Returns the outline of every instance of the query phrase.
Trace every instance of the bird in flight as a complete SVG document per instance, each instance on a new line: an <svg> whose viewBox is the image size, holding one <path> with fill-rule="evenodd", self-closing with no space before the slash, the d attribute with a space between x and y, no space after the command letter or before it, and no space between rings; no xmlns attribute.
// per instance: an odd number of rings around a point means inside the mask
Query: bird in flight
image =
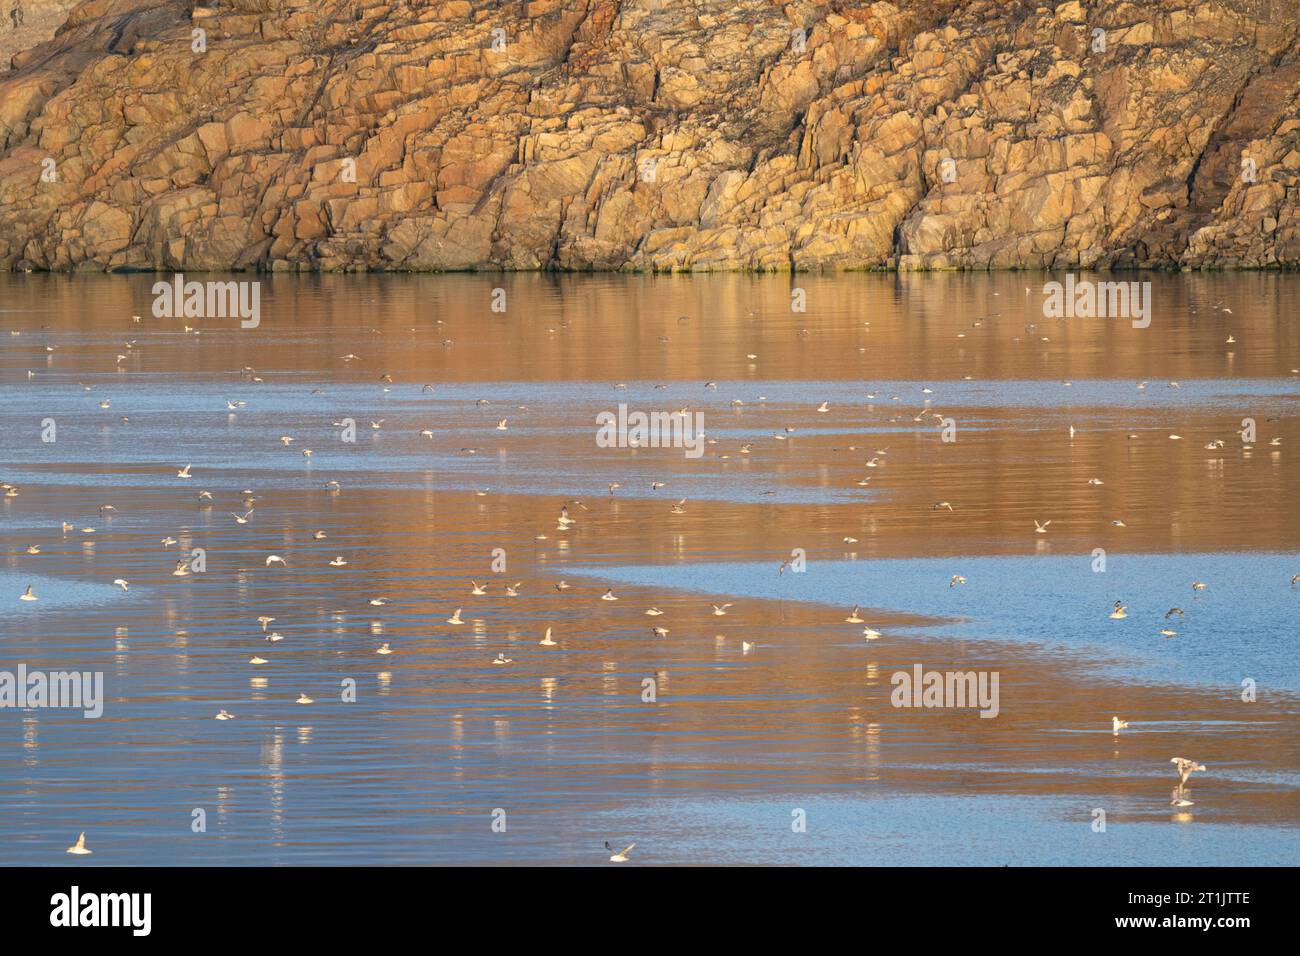
<svg viewBox="0 0 1300 956"><path fill-rule="evenodd" d="M1175 766L1180 778L1180 789L1186 784L1192 773L1197 772L1204 772L1206 769L1205 765L1199 764L1192 760L1180 757L1173 757L1170 760Z"/></svg>
<svg viewBox="0 0 1300 956"><path fill-rule="evenodd" d="M613 854L613 848L607 840L604 844L604 848L612 853L609 861L619 863L628 861L628 855L636 845L636 843L632 843L623 850Z"/></svg>

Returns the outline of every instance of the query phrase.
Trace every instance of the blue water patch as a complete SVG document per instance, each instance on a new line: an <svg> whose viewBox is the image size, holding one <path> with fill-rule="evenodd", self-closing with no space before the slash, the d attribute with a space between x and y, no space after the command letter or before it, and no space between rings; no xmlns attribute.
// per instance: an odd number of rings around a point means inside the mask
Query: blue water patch
<svg viewBox="0 0 1300 956"><path fill-rule="evenodd" d="M1094 556L1085 555L975 556L850 561L809 558L806 572L777 575L771 563L722 563L565 569L571 577L583 574L623 584L770 600L812 602L847 608L853 604L938 618L932 626L886 629L883 635L1030 643L1095 658L1109 677L1135 682L1214 687L1231 694L1247 677L1257 681L1259 695L1300 693L1300 656L1296 652L1297 625L1300 621L1300 589L1289 582L1300 569L1300 558L1280 553L1109 554L1103 572L1094 571ZM1114 621L1108 617L1116 599L1127 605L1127 618ZM949 585L954 574L965 576L967 584ZM1205 590L1192 591L1192 581L1208 584ZM1177 606L1185 613L1165 618ZM1162 628L1177 632L1172 638L1161 634Z"/></svg>
<svg viewBox="0 0 1300 956"><path fill-rule="evenodd" d="M16 619L19 615L30 617L39 614L43 609L52 610L106 606L122 603L128 595L110 581L100 582L86 581L68 577L51 577L37 574L0 571L0 622ZM32 586L36 601L19 600L28 585ZM136 597L141 596L137 589Z"/></svg>
<svg viewBox="0 0 1300 956"><path fill-rule="evenodd" d="M154 411L170 414L222 410L226 401L245 400L248 408L279 414L304 410L359 413L381 409L441 411L467 406L519 416L518 404L551 403L597 403L612 410L621 402L643 410L670 410L686 400L692 409L756 408L785 405L805 408L826 401L832 405L873 406L879 411L917 409L926 404L972 408L1027 407L1039 408L1114 407L1127 409L1216 406L1238 399L1274 398L1289 402L1300 401L1296 378L1207 378L1139 383L1130 379L1084 379L1069 382L1037 379L975 380L843 380L812 383L800 380L719 380L712 389L697 381L559 382L498 381L437 383L430 393L413 383L399 383L386 391L374 382L331 382L321 389L319 379L306 375L280 374L276 381L255 384L232 374L121 373L98 375L52 373L39 375L35 381L0 385L0 400L10 412L23 408L96 410L101 399L113 402L106 416ZM473 404L482 398L492 404L480 407ZM89 393L80 386L83 382L95 387Z"/></svg>
<svg viewBox="0 0 1300 956"><path fill-rule="evenodd" d="M784 798L667 799L593 815L593 829L634 835L638 845L631 858L650 864L711 862L721 864L869 866L1293 866L1300 858L1300 829L1238 823L1227 825L1211 823L1203 813L1174 815L1162 800L1116 799L1099 780L1097 793L1069 796L897 794L873 793L851 798L836 794L792 794ZM1107 809L1106 831L1093 831L1093 807ZM793 829L794 811L802 811L803 832Z"/></svg>

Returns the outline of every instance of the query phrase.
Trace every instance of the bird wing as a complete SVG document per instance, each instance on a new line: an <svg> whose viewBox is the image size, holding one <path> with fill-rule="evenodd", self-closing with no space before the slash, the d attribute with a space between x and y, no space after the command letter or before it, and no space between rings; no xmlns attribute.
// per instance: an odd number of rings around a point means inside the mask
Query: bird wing
<svg viewBox="0 0 1300 956"><path fill-rule="evenodd" d="M625 856L636 846L635 842L622 851L620 855Z"/></svg>

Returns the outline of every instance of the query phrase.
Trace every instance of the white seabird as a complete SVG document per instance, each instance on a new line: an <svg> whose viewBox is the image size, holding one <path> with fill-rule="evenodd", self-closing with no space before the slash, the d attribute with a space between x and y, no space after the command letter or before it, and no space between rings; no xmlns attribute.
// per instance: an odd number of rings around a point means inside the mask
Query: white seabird
<svg viewBox="0 0 1300 956"><path fill-rule="evenodd" d="M1180 757L1174 757L1169 760L1175 765L1180 778L1180 787L1184 786L1193 772L1204 772L1206 769L1205 765L1196 763L1195 761Z"/></svg>
<svg viewBox="0 0 1300 956"><path fill-rule="evenodd" d="M612 854L609 861L619 863L628 861L628 855L637 844L634 842L623 850ZM604 844L604 848L609 851L613 852L613 849L607 840Z"/></svg>
<svg viewBox="0 0 1300 956"><path fill-rule="evenodd" d="M90 855L93 851L85 848L85 835L82 831L73 846L67 849L66 853L77 855Z"/></svg>

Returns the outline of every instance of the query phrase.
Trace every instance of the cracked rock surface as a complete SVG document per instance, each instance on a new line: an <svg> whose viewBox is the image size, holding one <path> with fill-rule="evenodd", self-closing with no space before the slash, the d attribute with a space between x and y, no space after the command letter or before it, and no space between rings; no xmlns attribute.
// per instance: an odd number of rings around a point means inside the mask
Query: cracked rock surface
<svg viewBox="0 0 1300 956"><path fill-rule="evenodd" d="M1300 267L1300 6L1293 0L898 0L872 3L679 0L539 0L520 2L311 0L85 0L51 39L19 54L0 78L0 267L47 269L281 270L610 269L680 270L902 268Z"/></svg>

